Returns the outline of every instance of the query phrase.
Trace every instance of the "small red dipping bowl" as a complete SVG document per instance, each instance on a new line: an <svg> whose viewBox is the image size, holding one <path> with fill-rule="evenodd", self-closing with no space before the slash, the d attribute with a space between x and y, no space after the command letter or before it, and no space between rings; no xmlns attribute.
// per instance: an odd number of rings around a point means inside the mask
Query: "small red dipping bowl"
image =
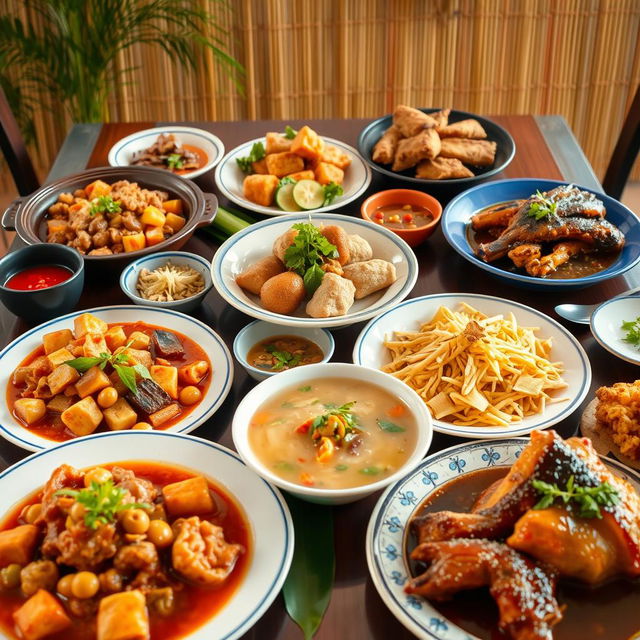
<svg viewBox="0 0 640 640"><path fill-rule="evenodd" d="M432 217L432 221L424 225L413 228L395 228L383 225L406 241L409 246L416 247L426 240L433 232L440 221L442 210L441 204L432 196L420 191L408 189L392 189L375 193L364 201L361 207L361 217L375 224L374 215L379 208L391 205L408 205L427 209Z"/></svg>

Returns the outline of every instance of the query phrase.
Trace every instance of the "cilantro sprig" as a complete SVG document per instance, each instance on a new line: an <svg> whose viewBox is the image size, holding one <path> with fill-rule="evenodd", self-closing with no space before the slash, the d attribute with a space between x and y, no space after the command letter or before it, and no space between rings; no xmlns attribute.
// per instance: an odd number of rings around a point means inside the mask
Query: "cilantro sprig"
<svg viewBox="0 0 640 640"><path fill-rule="evenodd" d="M623 321L621 326L622 330L626 332L626 336L622 339L637 348L640 348L640 315L635 320L631 321Z"/></svg>
<svg viewBox="0 0 640 640"><path fill-rule="evenodd" d="M343 418L346 423L346 434L357 428L357 420L355 415L351 410L356 403L356 401L351 401L340 406L329 410L313 419L311 423L311 434L313 435L314 431L326 425L328 423L330 416L339 416Z"/></svg>
<svg viewBox="0 0 640 640"><path fill-rule="evenodd" d="M92 216L98 213L121 213L121 206L119 201L114 200L111 195L103 195L92 200L92 205L88 213Z"/></svg>
<svg viewBox="0 0 640 640"><path fill-rule="evenodd" d="M532 200L527 213L528 216L536 219L534 220L541 220L556 214L557 202L555 202L546 197L540 190L537 190L535 195Z"/></svg>
<svg viewBox="0 0 640 640"><path fill-rule="evenodd" d="M97 365L100 369L104 370L107 364L111 365L118 375L123 384L134 394L137 392L137 375L143 378L150 379L151 375L147 367L140 363L133 365L128 365L124 364L130 358L124 351L117 354L110 354L103 352L95 357L80 357L64 362L68 365L75 369L80 373L83 373ZM126 349L132 344L128 343Z"/></svg>
<svg viewBox="0 0 640 640"><path fill-rule="evenodd" d="M574 476L571 475L564 490L560 489L556 483L552 484L536 479L532 480L532 486L542 496L533 508L537 510L545 509L553 505L556 501L560 501L565 505L572 503L578 508L577 514L583 518L602 518L601 507L613 507L621 501L617 489L607 482L591 487L576 485Z"/></svg>
<svg viewBox="0 0 640 640"><path fill-rule="evenodd" d="M256 162L264 158L266 154L264 145L260 140L252 145L249 155L244 157L236 158L236 161L241 170L246 173L250 172L252 168L251 166L253 162Z"/></svg>
<svg viewBox="0 0 640 640"><path fill-rule="evenodd" d="M298 223L293 225L293 229L298 231L292 243L285 251L284 260L286 266L303 277L305 288L308 294L312 295L321 284L324 274L321 266L325 258L334 259L338 257L337 248L326 239L312 223Z"/></svg>
<svg viewBox="0 0 640 640"><path fill-rule="evenodd" d="M175 153L169 155L166 159L166 163L169 169L183 169L184 163L181 154Z"/></svg>
<svg viewBox="0 0 640 640"><path fill-rule="evenodd" d="M272 370L279 371L285 368L292 368L300 364L302 358L298 355L294 355L288 351L284 350L278 350L274 344L265 345L265 350L272 355L276 362L271 367Z"/></svg>
<svg viewBox="0 0 640 640"><path fill-rule="evenodd" d="M287 139L289 139L293 140L297 134L298 132L290 126L286 124L285 128L284 135Z"/></svg>
<svg viewBox="0 0 640 640"><path fill-rule="evenodd" d="M326 206L332 203L335 198L343 195L344 191L341 185L337 185L334 181L324 185L324 199L323 206Z"/></svg>
<svg viewBox="0 0 640 640"><path fill-rule="evenodd" d="M89 487L80 490L68 489L60 489L53 494L72 497L85 508L84 519L85 525L89 528L95 530L101 525L108 524L114 521L120 511L138 508L150 510L154 507L147 503L126 503L122 502L128 492L123 489L114 485L113 481L110 479L102 483L92 481Z"/></svg>

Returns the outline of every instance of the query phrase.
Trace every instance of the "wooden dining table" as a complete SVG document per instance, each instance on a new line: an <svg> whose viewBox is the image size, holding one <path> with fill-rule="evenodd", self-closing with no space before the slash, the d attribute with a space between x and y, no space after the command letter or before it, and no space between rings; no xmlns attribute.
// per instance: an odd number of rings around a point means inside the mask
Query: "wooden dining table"
<svg viewBox="0 0 640 640"><path fill-rule="evenodd" d="M589 356L593 373L592 387L585 403L592 399L595 388L619 381L633 381L637 376L637 368L613 356L596 343L587 326L567 323L555 314L554 306L562 302L591 303L602 301L640 283L638 268L627 274L583 290L568 292L540 292L514 287L498 281L463 259L451 249L439 228L428 241L415 250L419 265L419 277L410 297L443 292L478 293L515 300L540 310L563 323L577 337ZM358 502L333 508L335 561L335 581L330 603L316 637L320 640L401 639L414 637L392 615L379 596L369 575L365 554L365 534L370 515L380 493ZM601 185L562 116L502 115L489 117L509 131L515 140L516 154L511 164L493 179L524 177L557 179L599 190ZM71 129L49 174L48 181L91 167L106 166L108 151L115 142L134 132L164 123L137 122L133 123L79 124ZM307 123L319 133L355 146L358 134L369 121L362 119L343 120L215 122L179 123L198 127L216 134L229 150L268 131L281 131L287 123L295 128ZM236 362L232 390L219 411L192 434L232 448L231 423L235 408L244 395L256 384ZM230 348L238 331L252 319L227 304L214 289L207 295L201 308L193 315L215 329ZM303 635L285 611L283 597L279 595L264 615L243 638L257 640L298 639ZM130 302L120 290L117 274L107 278L102 274L88 273L83 294L77 308L81 309ZM350 362L354 341L365 324L361 323L333 331L336 346L332 361ZM0 312L0 338L4 346L27 329L28 325L1 307ZM211 259L219 247L205 233L197 232L183 248ZM360 205L366 196L382 189L401 185L375 176L364 197L336 211L348 215L359 216ZM0 444L0 470L20 460L29 453L3 440ZM218 194L212 171L195 180L205 192L217 192L222 206L236 207ZM565 437L577 432L582 408L555 427ZM430 451L434 452L461 442L456 438L436 433ZM269 537L269 531L258 531L256 535ZM11 249L22 246L18 238Z"/></svg>

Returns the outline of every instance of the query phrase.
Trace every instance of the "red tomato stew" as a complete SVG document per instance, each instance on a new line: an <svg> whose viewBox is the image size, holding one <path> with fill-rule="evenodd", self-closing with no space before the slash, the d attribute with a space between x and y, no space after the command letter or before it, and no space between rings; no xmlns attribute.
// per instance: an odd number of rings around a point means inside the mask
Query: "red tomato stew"
<svg viewBox="0 0 640 640"><path fill-rule="evenodd" d="M39 265L41 266L29 267L16 273L9 277L3 286L10 289L26 291L42 289L48 288L64 282L73 276L71 269L56 265Z"/></svg>
<svg viewBox="0 0 640 640"><path fill-rule="evenodd" d="M83 314L75 318L73 330L65 329L43 335L43 345L30 354L15 370L7 389L7 403L13 415L23 426L41 437L60 442L98 431L133 429L167 429L185 418L199 405L207 391L212 373L208 356L196 342L180 333L141 322L108 324L91 314Z"/></svg>
<svg viewBox="0 0 640 640"><path fill-rule="evenodd" d="M11 638L43 638L47 640L88 640L126 637L117 633L126 630L129 637L171 640L185 637L212 617L229 601L245 576L252 550L250 524L233 498L215 484L187 469L156 462L130 461L79 470L65 464L56 469L43 489L19 503L0 524L0 629ZM109 508L100 508L99 498L109 495Z"/></svg>
<svg viewBox="0 0 640 640"><path fill-rule="evenodd" d="M372 220L378 224L385 226L392 229L414 229L426 226L432 223L434 218L428 208L416 205L402 204L390 204L379 207L373 214Z"/></svg>

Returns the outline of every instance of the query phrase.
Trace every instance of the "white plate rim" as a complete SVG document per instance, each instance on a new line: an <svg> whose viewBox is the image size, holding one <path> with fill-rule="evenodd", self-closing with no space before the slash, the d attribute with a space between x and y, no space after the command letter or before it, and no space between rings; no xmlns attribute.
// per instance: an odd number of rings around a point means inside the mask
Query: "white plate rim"
<svg viewBox="0 0 640 640"><path fill-rule="evenodd" d="M467 293L440 293L427 295L407 300L380 314L368 322L357 337L354 346L352 359L354 363L369 366L363 361L361 350L368 334L379 321L388 314L411 304L419 304L426 300L432 300L452 298L462 298L466 301L476 299L498 302L532 313L553 326L571 343L582 365L582 379L578 394L563 406L563 410L554 417L546 420L542 420L536 424L519 427L515 425L507 429L496 427L482 427L472 428L453 425L432 417L434 430L438 432L459 437L485 440L497 438L507 438L525 435L536 429L544 429L552 426L571 415L579 406L589 392L592 375L590 363L587 355L580 343L564 326L547 315L534 308L515 301L483 294Z"/></svg>
<svg viewBox="0 0 640 640"><path fill-rule="evenodd" d="M264 142L266 137L262 136L241 144L228 152L217 166L214 176L216 184L224 196L239 206L255 212L270 216L287 216L297 212L286 212L275 206L268 207L254 203L233 193L225 183L223 175L228 164L242 153L246 155L250 150L252 145L258 142ZM350 203L362 195L370 185L372 178L372 170L354 147L333 138L321 136L324 141L338 147L350 155L352 163L358 163L364 172L364 180L352 190L337 198L329 205L311 210L311 213L320 213L334 210Z"/></svg>
<svg viewBox="0 0 640 640"><path fill-rule="evenodd" d="M254 318L283 326L301 327L310 326L324 328L345 326L367 320L391 306L395 306L410 294L417 280L418 274L418 264L417 259L411 248L399 236L385 228L362 219L335 213L324 213L318 218L312 218L312 222L332 221L336 224L347 222L376 231L395 244L406 260L408 272L405 283L395 296L379 307L373 305L357 313L329 318L304 318L279 314L247 304L226 287L222 272L222 266L227 253L236 243L252 233L259 233L263 228L282 223L292 224L298 221L308 221L308 212L289 214L286 221L279 217L274 217L254 224L234 234L223 243L215 253L211 266L211 270L214 287L223 299L238 310Z"/></svg>
<svg viewBox="0 0 640 640"><path fill-rule="evenodd" d="M40 450L15 463L0 473L0 482L17 469L43 456L56 455L58 451L70 446L89 446L91 441L105 438L142 437L169 437L190 441L199 446L206 446L221 455L227 455L241 465L244 473L248 473L258 479L273 496L275 505L280 508L285 542L282 554L279 570L273 579L272 585L252 612L224 637L214 638L207 636L207 640L235 640L248 631L263 615L278 595L288 574L294 551L295 535L293 521L287 504L279 490L267 482L249 468L245 464L237 453L216 442L189 435L165 431L141 432L123 431L125 432L104 432L64 442L55 447ZM224 479L218 477L211 471L199 471L226 489L241 506L252 527L253 538L258 534L253 523L251 514L235 493L227 489ZM184 640L202 638L202 628L214 621L218 614L216 614L194 630ZM129 457L124 451L120 460L136 459L136 453ZM251 564L246 568L246 574L238 587L250 576ZM195 471L197 470L187 465L180 465ZM0 628L0 637L4 637ZM172 461L166 461L170 466ZM219 611L224 611L224 606Z"/></svg>
<svg viewBox="0 0 640 640"><path fill-rule="evenodd" d="M376 552L376 543L382 531L380 524L384 517L384 512L397 491L398 495L404 484L409 482L421 474L427 477L426 468L445 458L456 459L462 452L477 449L486 449L487 459L489 451L508 448L519 449L518 456L531 439L518 437L486 440L458 443L429 455L407 475L386 489L378 500L371 514L367 528L365 547L369 574L379 595L396 619L419 638L426 640L462 640L464 635L466 640L478 640L478 638L465 631L444 617L425 599L418 596L405 596L414 598L420 603L420 610L424 604L430 617L429 622L435 621L436 632L432 631L416 620L407 606L403 606L396 598L390 583L381 568ZM477 469L449 468L457 475L452 475L436 485L434 478L422 483L426 491L419 496L412 495L415 499L414 507L404 521L393 522L394 526L404 529L415 512L428 496L444 484L459 476ZM640 487L640 474L613 458L598 456L609 466L613 467L634 483L636 488ZM443 633L437 633L438 622L444 622ZM489 458L485 467L476 467L480 469L495 465ZM404 533L399 554L404 555ZM451 629L458 635L452 636L448 633Z"/></svg>
<svg viewBox="0 0 640 640"><path fill-rule="evenodd" d="M632 364L640 365L640 350L637 358L631 358L626 353L615 348L612 343L604 339L602 333L598 331L598 326L599 314L608 306L614 303L618 303L623 300L630 300L635 298L637 302L637 296L621 296L606 301L599 305L590 317L589 325L593 336L600 346L601 346L610 353L623 360Z"/></svg>
<svg viewBox="0 0 640 640"><path fill-rule="evenodd" d="M200 137L205 139L215 147L217 153L214 158L209 160L206 165L198 169L185 174L176 174L183 178L188 179L197 177L215 168L220 162L224 156L225 152L225 148L224 144L220 138L214 134L206 130L195 127L168 125L146 129L135 132L117 141L110 149L108 155L108 165L116 167L120 167L133 166L127 163L123 164L118 162L118 154L129 144L142 137L163 133L175 133L179 135L182 133L186 133Z"/></svg>
<svg viewBox="0 0 640 640"><path fill-rule="evenodd" d="M141 305L130 304L128 305L112 305L78 310L50 320L35 327L18 336L0 352L0 371L3 358L24 340L43 333L46 327L61 321L66 321L85 313L91 313L99 316L100 312L127 311L135 311L141 315L150 314L164 314L178 317L182 320L194 324L209 334L216 345L221 351L225 359L221 362L211 362L214 374L224 375L225 379L218 395L205 411L194 420L184 426L180 427L180 422L166 430L157 430L158 432L179 433L189 433L201 425L215 413L224 401L231 390L234 370L233 361L230 351L220 336L210 327L193 317L172 309L163 309ZM0 410L0 435L17 446L30 451L37 451L49 449L61 443L36 436L36 439L25 439L34 435L19 424L12 417L4 400L4 404ZM27 434L24 440L12 431L17 427L21 429ZM2 379L2 388L6 391L11 372L7 372L7 377ZM7 426L3 423L13 419L13 425ZM39 441L50 442L49 446L42 446ZM68 441L72 442L88 436L81 436ZM212 356L207 350L207 354L211 360ZM23 359L29 354L24 353ZM142 323L146 321L141 318Z"/></svg>

